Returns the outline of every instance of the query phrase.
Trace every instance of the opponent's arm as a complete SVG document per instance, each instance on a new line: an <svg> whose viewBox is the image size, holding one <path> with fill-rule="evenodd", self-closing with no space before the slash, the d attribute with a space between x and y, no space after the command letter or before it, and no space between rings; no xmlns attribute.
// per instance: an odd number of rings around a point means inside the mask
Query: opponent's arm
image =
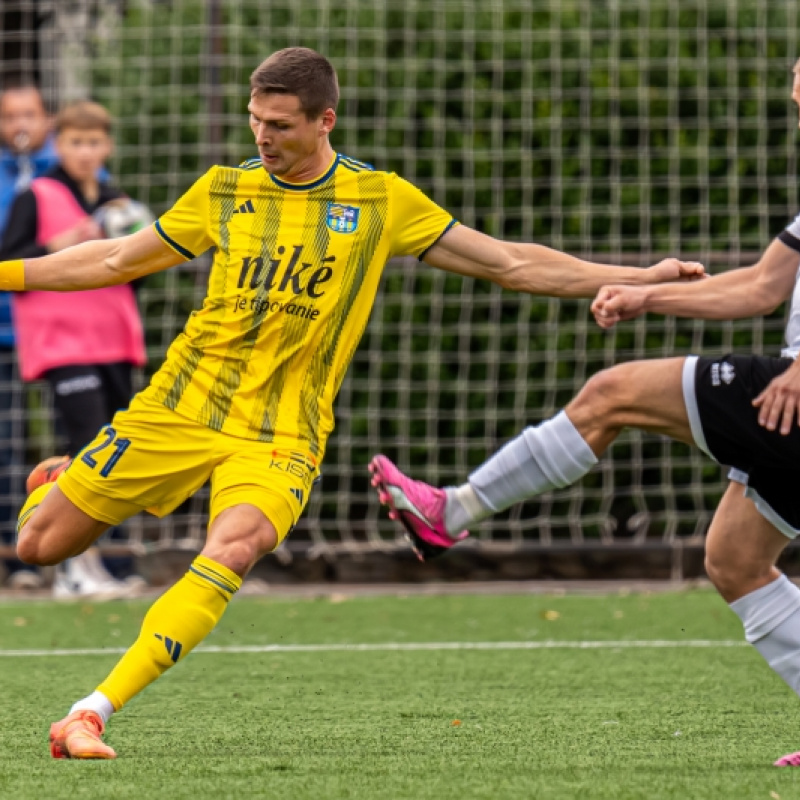
<svg viewBox="0 0 800 800"><path fill-rule="evenodd" d="M667 284L643 287L608 286L601 289L592 305L592 310L599 325L604 328L610 328L618 322L635 318L647 312L702 319L731 319L762 315L772 311L791 295L800 259L800 254L777 239L771 243L757 263L749 267L731 270L691 284Z"/></svg>
<svg viewBox="0 0 800 800"><path fill-rule="evenodd" d="M107 239L86 242L46 256L22 261L22 270L19 261L0 262L0 288L12 290L35 290L64 291L83 290L127 283L137 278L164 270L186 260L162 241L151 226L131 235L116 239Z"/></svg>
<svg viewBox="0 0 800 800"><path fill-rule="evenodd" d="M786 435L791 432L794 419L800 426L800 360L796 359L792 365L784 372L772 380L762 392L753 401L753 406L759 409L758 416L758 423L769 430L774 431L779 428L781 434Z"/></svg>
<svg viewBox="0 0 800 800"><path fill-rule="evenodd" d="M445 233L423 256L423 260L432 266L474 278L488 279L508 289L534 294L561 297L591 297L607 282L637 285L698 278L704 275L703 266L694 262L682 262L676 259L667 259L652 267L645 269L601 264L585 261L541 245L512 243L498 240L459 224Z"/></svg>

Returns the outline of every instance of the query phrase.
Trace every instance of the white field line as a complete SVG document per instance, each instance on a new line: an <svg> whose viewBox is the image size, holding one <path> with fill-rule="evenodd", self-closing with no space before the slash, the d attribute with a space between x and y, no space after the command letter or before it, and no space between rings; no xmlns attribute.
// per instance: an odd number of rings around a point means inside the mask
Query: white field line
<svg viewBox="0 0 800 800"><path fill-rule="evenodd" d="M594 649L653 649L732 648L748 646L745 640L630 640L608 641L568 641L546 640L542 641L475 642L436 642L402 643L398 642L347 644L338 643L324 644L290 644L223 646L199 646L194 652L208 654L314 653L337 652L385 652L477 650L494 651L527 650ZM32 657L118 655L125 652L126 648L78 648L74 649L26 649L0 650L0 657Z"/></svg>

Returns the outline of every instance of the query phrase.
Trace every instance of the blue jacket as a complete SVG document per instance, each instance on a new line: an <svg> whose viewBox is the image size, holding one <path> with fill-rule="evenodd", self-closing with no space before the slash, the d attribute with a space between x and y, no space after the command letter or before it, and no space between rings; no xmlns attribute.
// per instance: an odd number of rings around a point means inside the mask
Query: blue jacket
<svg viewBox="0 0 800 800"><path fill-rule="evenodd" d="M1 240L7 221L9 212L17 192L17 184L22 164L21 160L8 149L0 148L0 238ZM59 162L51 136L46 142L43 147L29 156L32 170L31 179L42 176ZM10 294L5 292L0 292L0 348L13 348L14 340L11 316Z"/></svg>

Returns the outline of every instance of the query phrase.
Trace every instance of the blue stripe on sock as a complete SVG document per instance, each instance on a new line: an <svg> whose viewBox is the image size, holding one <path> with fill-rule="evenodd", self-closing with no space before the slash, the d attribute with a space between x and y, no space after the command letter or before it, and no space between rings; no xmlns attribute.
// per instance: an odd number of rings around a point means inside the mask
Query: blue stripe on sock
<svg viewBox="0 0 800 800"><path fill-rule="evenodd" d="M226 596L226 600L229 600L233 593L227 586L205 574L201 572L193 566L190 566L189 571L194 573L205 580L219 588L222 589Z"/></svg>
<svg viewBox="0 0 800 800"><path fill-rule="evenodd" d="M198 564L193 561L193 566L199 569L204 570L215 576L220 580L226 583L231 587L231 591L234 592L239 588L223 574L203 564Z"/></svg>

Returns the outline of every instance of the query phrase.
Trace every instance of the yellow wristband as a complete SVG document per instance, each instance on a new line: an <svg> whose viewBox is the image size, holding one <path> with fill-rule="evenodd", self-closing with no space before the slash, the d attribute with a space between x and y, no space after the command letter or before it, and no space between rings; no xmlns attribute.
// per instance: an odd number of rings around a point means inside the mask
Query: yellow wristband
<svg viewBox="0 0 800 800"><path fill-rule="evenodd" d="M22 259L0 262L0 290L11 291L22 291L25 289L24 268Z"/></svg>

